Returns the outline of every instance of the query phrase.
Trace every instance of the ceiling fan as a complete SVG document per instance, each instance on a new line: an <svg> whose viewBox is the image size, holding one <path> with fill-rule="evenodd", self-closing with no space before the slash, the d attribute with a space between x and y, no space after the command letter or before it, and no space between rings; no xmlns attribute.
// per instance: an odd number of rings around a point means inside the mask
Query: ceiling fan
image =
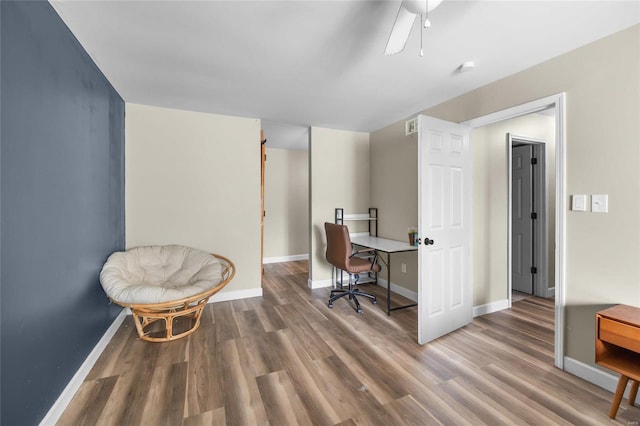
<svg viewBox="0 0 640 426"><path fill-rule="evenodd" d="M440 5L443 0L403 0L398 11L385 51L385 55L392 55L401 52L405 46L411 29L418 14L425 15L424 28L429 28L431 24L428 18L428 13Z"/></svg>

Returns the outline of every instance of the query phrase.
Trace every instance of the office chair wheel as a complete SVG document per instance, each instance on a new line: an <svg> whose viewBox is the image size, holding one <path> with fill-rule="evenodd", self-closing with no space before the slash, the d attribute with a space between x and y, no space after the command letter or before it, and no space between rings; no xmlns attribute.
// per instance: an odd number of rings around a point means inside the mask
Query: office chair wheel
<svg viewBox="0 0 640 426"><path fill-rule="evenodd" d="M372 304L375 304L373 305L377 304L377 300L375 299L373 299L372 302Z"/></svg>
<svg viewBox="0 0 640 426"><path fill-rule="evenodd" d="M361 308L358 308L357 311L358 314L362 314L362 312L363 312Z"/></svg>
<svg viewBox="0 0 640 426"><path fill-rule="evenodd" d="M333 308L333 303L328 303L328 307L331 308Z"/></svg>

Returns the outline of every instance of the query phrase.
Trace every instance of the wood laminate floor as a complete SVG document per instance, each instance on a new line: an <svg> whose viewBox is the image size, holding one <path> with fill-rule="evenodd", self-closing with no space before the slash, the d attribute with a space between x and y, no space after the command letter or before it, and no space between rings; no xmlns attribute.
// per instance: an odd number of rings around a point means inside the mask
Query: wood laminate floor
<svg viewBox="0 0 640 426"><path fill-rule="evenodd" d="M372 285L363 288L380 296L378 306L362 301L364 313L359 316L343 298L330 309L326 306L329 289L307 289L307 261L265 265L264 297L208 304L200 330L187 338L169 343L150 343L138 340L131 317L127 318L89 374L58 423L62 425L372 425L464 425L639 424L640 409L622 402L616 421L607 416L613 394L553 367L553 300L530 298L513 304L513 309L478 317L466 327L422 347L417 344L417 307L395 312L389 317L384 313L385 291Z"/></svg>

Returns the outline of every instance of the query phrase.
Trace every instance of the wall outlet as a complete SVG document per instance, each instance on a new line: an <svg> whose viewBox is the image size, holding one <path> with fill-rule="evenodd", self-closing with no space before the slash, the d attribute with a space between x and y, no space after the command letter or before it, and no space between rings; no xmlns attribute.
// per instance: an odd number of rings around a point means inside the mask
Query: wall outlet
<svg viewBox="0 0 640 426"><path fill-rule="evenodd" d="M406 264L404 263L401 264L401 269L402 273L406 273Z"/></svg>

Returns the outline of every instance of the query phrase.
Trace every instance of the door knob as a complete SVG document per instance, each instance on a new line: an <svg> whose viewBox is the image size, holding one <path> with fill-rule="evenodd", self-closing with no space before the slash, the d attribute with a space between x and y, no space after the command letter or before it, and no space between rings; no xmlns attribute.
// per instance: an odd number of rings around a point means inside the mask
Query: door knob
<svg viewBox="0 0 640 426"><path fill-rule="evenodd" d="M427 236L424 241L424 245L432 245L434 244L434 240L430 239Z"/></svg>

